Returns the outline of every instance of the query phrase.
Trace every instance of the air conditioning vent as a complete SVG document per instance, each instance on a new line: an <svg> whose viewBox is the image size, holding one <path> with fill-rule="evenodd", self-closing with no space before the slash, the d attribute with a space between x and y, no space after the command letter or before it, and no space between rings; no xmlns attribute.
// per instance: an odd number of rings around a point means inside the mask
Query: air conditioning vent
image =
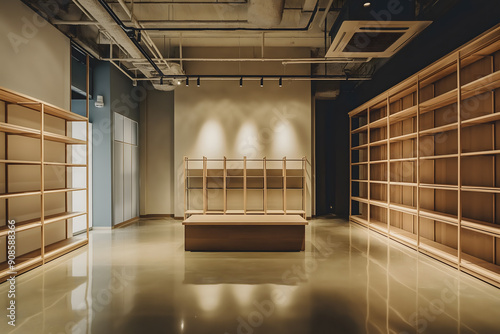
<svg viewBox="0 0 500 334"><path fill-rule="evenodd" d="M430 21L344 21L336 34L331 46L325 57L359 57L386 58L390 57L430 24Z"/></svg>

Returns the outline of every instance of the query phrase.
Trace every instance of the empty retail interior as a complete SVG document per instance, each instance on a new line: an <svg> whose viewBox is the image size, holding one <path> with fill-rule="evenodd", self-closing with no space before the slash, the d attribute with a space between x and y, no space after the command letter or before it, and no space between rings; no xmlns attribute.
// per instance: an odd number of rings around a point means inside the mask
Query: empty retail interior
<svg viewBox="0 0 500 334"><path fill-rule="evenodd" d="M14 0L0 6L0 62L0 293L13 275L37 291L52 293L36 285L45 274L88 278L86 298L95 300L101 270L106 269L106 280L129 259L131 271L145 268L157 285L167 275L168 289L194 294L207 288L209 299L226 289L240 292L251 286L258 290L272 283L303 294L298 299L310 300L311 317L300 323L309 329L322 301L330 300L315 289L319 286L348 299L344 292L328 290L331 275L341 284L365 282L368 296L381 284L372 268L381 267L387 287L387 320L371 309L367 299L366 329L372 316L391 332L401 328L389 324L389 281L406 282L419 303L422 287L440 277L455 277L492 291L492 303L498 305L500 282L500 204L500 7L487 0L434 1L430 0L393 1L327 0L144 1L116 0L53 0L52 7L35 0ZM86 253L84 276L72 273L65 265ZM306 269L295 283L287 264ZM402 328L419 330L418 322L402 320ZM418 267L435 275L426 281ZM342 278L337 269L349 267L349 275ZM134 284L144 284L149 278L140 274ZM141 264L136 261L139 256L151 256ZM112 302L102 307L114 313ZM165 274L166 266L175 274Z"/></svg>

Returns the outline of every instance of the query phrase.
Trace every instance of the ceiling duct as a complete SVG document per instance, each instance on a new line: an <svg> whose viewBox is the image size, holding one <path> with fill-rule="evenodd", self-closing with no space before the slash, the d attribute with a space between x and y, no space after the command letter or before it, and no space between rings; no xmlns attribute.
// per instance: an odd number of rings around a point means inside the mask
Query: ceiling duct
<svg viewBox="0 0 500 334"><path fill-rule="evenodd" d="M375 58L389 58L401 49L431 23L431 21L415 21L415 4L414 0L400 2L388 1L370 1L351 0L342 10L330 33L333 41L325 57L352 57Z"/></svg>
<svg viewBox="0 0 500 334"><path fill-rule="evenodd" d="M283 14L284 4L284 0L249 0L248 9L248 14L247 18L249 23L256 26L260 27L267 28L278 26L281 22Z"/></svg>
<svg viewBox="0 0 500 334"><path fill-rule="evenodd" d="M134 63L133 65L148 77L152 79L151 81L155 89L165 91L171 91L181 84L182 81L181 78L177 79L169 78L164 78L162 84L160 81L160 76L158 76L158 72L156 70L152 65L145 63ZM169 62L168 65L162 64L157 65L161 70L165 76L175 76L184 77L185 73L179 64Z"/></svg>

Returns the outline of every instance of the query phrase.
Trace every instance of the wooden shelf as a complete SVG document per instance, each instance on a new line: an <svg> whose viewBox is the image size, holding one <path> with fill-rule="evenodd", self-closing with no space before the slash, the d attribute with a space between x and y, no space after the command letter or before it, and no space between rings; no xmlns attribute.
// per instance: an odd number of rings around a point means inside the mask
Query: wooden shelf
<svg viewBox="0 0 500 334"><path fill-rule="evenodd" d="M388 230L387 223L382 222L374 219L370 219L369 224L369 225L371 228L384 233L385 234L389 233L388 232Z"/></svg>
<svg viewBox="0 0 500 334"><path fill-rule="evenodd" d="M0 122L0 131L8 134L15 135L20 135L32 138L40 139L41 135L40 130L25 127L17 125ZM46 140L70 144L86 145L86 141L65 136L48 132L44 132L44 139Z"/></svg>
<svg viewBox="0 0 500 334"><path fill-rule="evenodd" d="M411 157L413 158L404 158L390 159L390 162L404 162L417 161L417 158L415 157Z"/></svg>
<svg viewBox="0 0 500 334"><path fill-rule="evenodd" d="M471 186L462 186L461 189L463 191L477 192L494 193L500 193L500 188L496 187L489 187Z"/></svg>
<svg viewBox="0 0 500 334"><path fill-rule="evenodd" d="M185 193L184 202L185 216L194 214L243 215L254 215L277 214L286 215L285 210L267 210L267 206L271 204L277 197L281 197L280 202L286 205L286 196L296 196L300 193L303 209L295 211L305 219L306 213L306 171L307 161L306 157L299 159L265 159L245 159L206 159L192 159L185 157L184 162ZM203 192L203 210L193 210L189 208L191 194L188 179L194 177L203 181L196 183L196 189ZM254 210L248 210L249 203L257 196L261 197L262 209ZM241 198L241 209L231 204L232 209L228 210L228 198L235 199ZM190 169L189 164L193 161L201 161L204 169ZM213 197L208 195L208 191L221 194L216 205L212 204ZM212 169L207 167L216 160L222 168ZM228 161L233 167L237 161L242 168L228 168ZM208 210L209 207L222 208L219 210ZM261 165L263 168L254 168ZM197 168L201 164L197 163Z"/></svg>
<svg viewBox="0 0 500 334"><path fill-rule="evenodd" d="M464 217L465 218L462 218L461 224L462 228L464 228L477 232L490 235L496 237L500 237L500 225L496 224L494 224Z"/></svg>
<svg viewBox="0 0 500 334"><path fill-rule="evenodd" d="M15 160L10 160L0 159L0 163L2 163L8 165L40 165L40 162L38 161L33 161Z"/></svg>
<svg viewBox="0 0 500 334"><path fill-rule="evenodd" d="M46 194L63 193L78 191L83 191L87 189L85 188L60 188L56 189L50 189L44 190L45 195Z"/></svg>
<svg viewBox="0 0 500 334"><path fill-rule="evenodd" d="M81 216L86 214L86 212L63 212L65 213L61 213L47 216L44 219L44 224L48 224L64 220L71 219L76 217Z"/></svg>
<svg viewBox="0 0 500 334"><path fill-rule="evenodd" d="M453 215L436 211L424 209L420 208L420 214L422 217L430 219L435 220L453 225L458 225L458 219L456 215Z"/></svg>
<svg viewBox="0 0 500 334"><path fill-rule="evenodd" d="M389 208L389 209L413 215L417 215L417 208L412 206L396 203L390 203Z"/></svg>
<svg viewBox="0 0 500 334"><path fill-rule="evenodd" d="M355 150L365 149L369 147L369 144L361 144L363 145L359 145L355 147L353 147L350 149Z"/></svg>
<svg viewBox="0 0 500 334"><path fill-rule="evenodd" d="M394 226L390 226L390 233L389 233L391 237L398 240L399 241L412 246L416 246L417 244L417 239L418 239L417 235L408 231L398 228Z"/></svg>
<svg viewBox="0 0 500 334"><path fill-rule="evenodd" d="M368 199L360 197L352 196L351 199L355 201L368 204L369 203Z"/></svg>
<svg viewBox="0 0 500 334"><path fill-rule="evenodd" d="M424 113L433 110L438 109L457 102L458 98L457 97L458 91L456 88L452 90L430 99L426 101L420 103L420 107L421 113Z"/></svg>
<svg viewBox="0 0 500 334"><path fill-rule="evenodd" d="M389 161L386 159L382 159L384 160L378 160L370 161L370 164L377 164L386 163Z"/></svg>
<svg viewBox="0 0 500 334"><path fill-rule="evenodd" d="M356 134L361 132L369 130L368 129L368 125L364 125L362 126L357 128L351 131L352 134Z"/></svg>
<svg viewBox="0 0 500 334"><path fill-rule="evenodd" d="M285 214L285 211L283 210L268 210L270 209L266 210L266 213L269 214L277 214L281 215Z"/></svg>
<svg viewBox="0 0 500 334"><path fill-rule="evenodd" d="M494 113L485 115L465 120L464 119L461 123L462 127L466 127L483 124L493 122L500 120L500 112L496 112Z"/></svg>
<svg viewBox="0 0 500 334"><path fill-rule="evenodd" d="M17 197L32 196L37 195L41 195L41 191L27 191L23 192L13 192L0 194L0 199L11 198Z"/></svg>
<svg viewBox="0 0 500 334"><path fill-rule="evenodd" d="M38 227L41 227L41 220L42 219L38 218L37 219L33 219L25 221L20 222L16 222L15 227L16 234L18 232ZM4 236L8 234L10 230L7 225L0 227L0 236Z"/></svg>
<svg viewBox="0 0 500 334"><path fill-rule="evenodd" d="M350 219L353 221L364 225L367 226L369 225L368 221L364 218L358 215L355 215L350 217Z"/></svg>
<svg viewBox="0 0 500 334"><path fill-rule="evenodd" d="M4 88L0 88L0 100L4 101L9 103L22 105L24 107L29 108L33 110L40 111L42 103L44 106L44 113L63 119L67 121L87 121L87 118L52 105L16 92Z"/></svg>
<svg viewBox="0 0 500 334"><path fill-rule="evenodd" d="M464 85L461 87L462 93L462 99L466 99L471 97L477 95L493 90L500 87L500 70L495 72Z"/></svg>
<svg viewBox="0 0 500 334"><path fill-rule="evenodd" d="M388 141L387 139L383 139L378 141L373 142L372 141L369 145L373 147L376 146L380 146L387 145Z"/></svg>
<svg viewBox="0 0 500 334"><path fill-rule="evenodd" d="M421 238L419 247L421 251L434 255L441 259L453 264L458 264L458 251L455 249L437 242L432 241L427 239Z"/></svg>
<svg viewBox="0 0 500 334"><path fill-rule="evenodd" d="M86 167L86 165L84 164L65 163L63 162L44 162L44 165L53 166L57 166L74 167Z"/></svg>
<svg viewBox="0 0 500 334"><path fill-rule="evenodd" d="M42 261L41 252L40 250L36 250L26 254L16 257L16 260L14 270L19 274L30 268L41 265ZM0 280L5 280L10 271L10 269L7 261L0 263Z"/></svg>
<svg viewBox="0 0 500 334"><path fill-rule="evenodd" d="M65 254L88 243L88 241L86 238L76 237L71 237L73 238L68 238L58 242L45 246L45 255L44 257L45 261L49 261L55 258Z"/></svg>
<svg viewBox="0 0 500 334"><path fill-rule="evenodd" d="M386 126L387 126L387 119L388 118L384 117L382 118L370 123L369 125L370 129L375 128L380 128Z"/></svg>
<svg viewBox="0 0 500 334"><path fill-rule="evenodd" d="M451 123L453 124L449 124L432 128L420 131L419 135L422 136L434 135L435 134L444 132L449 131L457 130L458 126L458 123Z"/></svg>
<svg viewBox="0 0 500 334"><path fill-rule="evenodd" d="M417 133L409 133L411 134L407 134L394 137L391 137L390 140L391 143L394 142L404 141L413 139L417 137Z"/></svg>
<svg viewBox="0 0 500 334"><path fill-rule="evenodd" d="M500 87L500 71L496 65L500 46L500 24L485 33L348 113L351 120L364 112L369 122L368 111L376 110L372 116L378 117L385 112L377 109L387 105L388 116L377 119L365 125L363 131L390 125L389 129L373 132L377 139L387 132L389 145L384 153L383 145L388 141L378 140L368 145L367 159L380 158L386 153L389 158L372 162L352 162L356 150L367 149L365 144L351 149L350 190L350 220L358 223L439 260L500 287L500 266L497 259L500 236L500 221L496 218L499 188L497 177L500 172L498 161L500 154L496 141L500 112L497 99ZM370 168L374 163L388 163L387 170L400 174L393 178L399 181L381 181L380 169ZM393 190L405 190L408 201L403 201L389 193ZM426 220L430 221L429 228L434 227L434 235L427 240ZM352 195L366 193L367 184L370 188L369 199ZM477 258L463 253L459 256L458 249L466 249ZM359 177L351 166L368 166L363 169L359 168ZM375 180L366 182L360 179L362 175ZM461 230L472 236L459 237ZM442 141L439 134L452 136ZM390 189L375 184L386 184L394 187ZM417 228L419 220L424 226L424 230ZM355 129L351 129L351 144L354 137ZM421 197L428 193L434 193L433 197ZM413 205L395 204L395 200ZM386 197L389 202L374 200ZM377 150L369 150L374 146L382 147ZM457 113L462 106L461 118ZM482 157L475 160L467 157ZM495 219L486 222L480 219ZM369 214L369 218L361 216Z"/></svg>
<svg viewBox="0 0 500 334"><path fill-rule="evenodd" d="M244 214L244 210L226 210L226 214L237 214L239 215Z"/></svg>
<svg viewBox="0 0 500 334"><path fill-rule="evenodd" d="M481 276L496 282L498 281L498 277L500 274L500 266L469 255L462 252L461 259L461 266L480 275Z"/></svg>
<svg viewBox="0 0 500 334"><path fill-rule="evenodd" d="M383 180L370 180L369 182L372 184L388 184L388 182Z"/></svg>
<svg viewBox="0 0 500 334"><path fill-rule="evenodd" d="M440 159L457 158L458 156L458 154L444 154L442 155L426 156L422 156L421 155L420 160L431 160Z"/></svg>
<svg viewBox="0 0 500 334"><path fill-rule="evenodd" d="M458 186L457 185L439 184L434 184L420 183L420 188L436 189L437 190L441 189L442 190L458 190Z"/></svg>
<svg viewBox="0 0 500 334"><path fill-rule="evenodd" d="M413 106L395 113L389 116L389 121L390 123L394 123L416 116L417 111L418 107L416 106L417 105Z"/></svg>
<svg viewBox="0 0 500 334"><path fill-rule="evenodd" d="M413 187L417 187L417 183L411 182L400 182L390 181L390 185L403 186Z"/></svg>
<svg viewBox="0 0 500 334"><path fill-rule="evenodd" d="M296 209L287 209L285 214L288 215L304 215L305 213L305 211L304 210Z"/></svg>
<svg viewBox="0 0 500 334"><path fill-rule="evenodd" d="M44 126L34 118L33 125L39 128L32 128L6 122L0 122L0 131L8 135L21 136L38 139L32 146L39 147L45 154L31 150L26 151L27 160L19 160L9 159L9 153L26 149L17 141L9 142L9 149L4 142L2 149L4 158L0 162L15 170L6 181L7 185L24 181L25 175L20 173L32 173L26 169L22 170L19 166L38 166L42 169L35 168L38 176L32 174L29 178L39 178L43 190L36 190L17 192L9 192L0 194L0 199L4 199L7 207L13 207L13 211L8 214L14 216L19 215L19 209L9 204L9 199L18 198L28 216L38 218L16 222L16 232L32 230L36 233L41 234L43 226L85 215L88 212L70 212L72 204L68 203L67 198L59 199L54 197L50 200L58 200L63 212L49 215L45 215L45 207L31 203L21 198L27 196L40 196L42 203L46 195L54 193L67 193L73 191L86 190L86 188L43 189L44 184L50 184L56 177L58 181L67 179L71 168L76 167L87 168L87 164L81 164L65 161L68 157L68 145L87 145L87 139L82 140L66 136L71 126L68 122L88 122L87 118L32 98L4 89L0 87L0 100L6 104L5 120L16 119L8 115L18 113L18 110L27 108L39 112L39 120L45 119L46 115L59 119L52 125L57 133L42 131ZM65 235L72 230L68 223L60 226L54 224L50 229L46 230L45 238L41 240L40 249L23 255L17 256L16 261L18 274L31 269L88 242L88 225L85 233L80 235L79 239L71 238L47 246L46 241L54 237L54 232L58 235ZM44 171L51 168L43 168L43 166L62 166L63 175L56 175ZM0 265L0 281L6 279L5 263ZM0 230L0 236L7 236L9 231L5 225ZM18 234L18 243L26 243L25 234ZM67 145L46 146L50 142L59 142ZM42 161L44 156L50 156L53 161ZM18 105L23 108L9 108L13 105ZM5 249L0 251L0 255L5 256ZM41 248L46 252L42 258ZM43 138L43 142L39 141Z"/></svg>
<svg viewBox="0 0 500 334"><path fill-rule="evenodd" d="M472 156L491 155L495 155L500 154L500 150L489 150L487 151L481 151L469 152L461 153L462 158L463 157Z"/></svg>

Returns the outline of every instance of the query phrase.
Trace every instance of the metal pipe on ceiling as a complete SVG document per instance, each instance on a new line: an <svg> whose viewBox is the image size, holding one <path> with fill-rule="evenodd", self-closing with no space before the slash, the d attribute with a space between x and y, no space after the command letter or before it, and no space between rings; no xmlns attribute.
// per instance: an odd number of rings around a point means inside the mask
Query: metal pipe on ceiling
<svg viewBox="0 0 500 334"><path fill-rule="evenodd" d="M187 75L165 75L163 79L184 80L187 78L194 79L198 78L211 81L237 81L242 78L248 81L255 81L263 79L266 81L270 81L282 79L288 81L367 81L372 79L369 77L350 77L342 75L334 76L325 76L303 75ZM135 78L136 81L152 81L159 82L161 78Z"/></svg>
<svg viewBox="0 0 500 334"><path fill-rule="evenodd" d="M327 63L364 63L369 62L372 58L353 59L349 59L341 58L343 59L321 58L182 58L164 58L164 60L171 61L203 62L280 62L284 64L296 64ZM131 62L138 63L145 62L145 58L101 58L101 60L108 61L114 61ZM153 59L153 61L159 62L159 59Z"/></svg>

